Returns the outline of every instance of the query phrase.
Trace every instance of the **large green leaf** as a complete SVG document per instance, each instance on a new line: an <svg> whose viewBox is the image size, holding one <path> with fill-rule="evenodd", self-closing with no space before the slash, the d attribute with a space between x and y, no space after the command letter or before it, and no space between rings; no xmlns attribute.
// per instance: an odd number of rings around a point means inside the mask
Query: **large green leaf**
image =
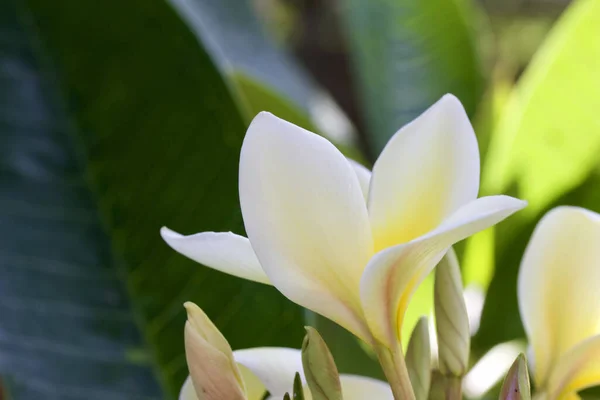
<svg viewBox="0 0 600 400"><path fill-rule="evenodd" d="M237 194L237 163L245 125L227 88L208 56L168 4L158 0L83 2L76 0L18 2L20 18L9 0L0 3L0 230L3 241L0 252L0 372L7 377L9 395L15 399L160 399L159 382L166 396L173 399L187 372L182 342L183 302L191 299L205 309L235 348L264 345L299 346L302 338L302 312L270 287L248 282L195 265L167 247L157 233L162 224L184 232L208 230L242 230Z"/></svg>
<svg viewBox="0 0 600 400"><path fill-rule="evenodd" d="M529 201L528 211L533 215L563 194L581 184L598 162L597 154L600 149L600 122L597 113L600 108L600 40L600 2L592 0L581 0L575 2L555 26L527 69L510 99L499 126L493 136L484 176L484 188L489 191L502 191L515 182L518 186L520 195Z"/></svg>
<svg viewBox="0 0 600 400"><path fill-rule="evenodd" d="M258 111L270 111L305 128L323 135L347 150L355 146L355 134L352 126L347 118L327 93L320 89L316 84L284 49L275 42L263 27L251 4L251 0L169 0L205 46L230 84L233 92L248 120L252 119Z"/></svg>
<svg viewBox="0 0 600 400"><path fill-rule="evenodd" d="M452 93L459 97L470 114L474 111L482 92L482 77L472 28L469 24L474 20L469 0L344 0L342 13L353 59L356 78L369 129L368 136L373 158L379 153L395 131L418 115L446 93Z"/></svg>
<svg viewBox="0 0 600 400"><path fill-rule="evenodd" d="M251 0L169 0L205 45L220 69L226 72L242 73L273 88L305 110L309 109L317 90L314 83L283 49L279 48L263 28L251 5Z"/></svg>
<svg viewBox="0 0 600 400"><path fill-rule="evenodd" d="M599 154L600 150L600 95L600 3L596 0L580 0L573 3L557 23L536 55L512 94L499 126L493 134L482 187L487 192L509 191L530 202L528 208L497 228L495 259L497 268L489 290L483 313L480 332L472 343L482 351L496 343L524 335L518 316L516 284L518 268L522 254L537 221L549 209L560 204L580 205L595 210L600 210Z"/></svg>

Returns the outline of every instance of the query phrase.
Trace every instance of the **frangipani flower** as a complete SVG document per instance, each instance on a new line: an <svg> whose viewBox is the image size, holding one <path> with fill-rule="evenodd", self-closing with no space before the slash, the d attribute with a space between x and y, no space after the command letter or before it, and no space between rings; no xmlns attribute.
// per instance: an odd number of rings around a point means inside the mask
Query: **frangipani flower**
<svg viewBox="0 0 600 400"><path fill-rule="evenodd" d="M300 350L285 348L256 348L232 351L227 341L202 310L192 303L186 303L188 318L185 329L185 339L186 355L190 376L183 384L180 394L180 400L262 400L268 390L270 400L281 400L286 392L292 393L293 381L297 371L304 380ZM340 379L344 400L362 400L366 399L383 400L393 400L392 393L388 383L365 377L341 374ZM305 384L305 399L311 400L310 392Z"/></svg>
<svg viewBox="0 0 600 400"><path fill-rule="evenodd" d="M264 112L259 114L249 127L241 150L239 184L241 206L248 239L232 233L205 232L185 237L163 227L161 233L166 242L177 251L198 262L230 274L259 282L272 284L291 300L338 323L368 343L393 348L398 346L399 330L409 299L418 285L441 259L451 245L502 220L525 206L525 202L506 196L494 196L477 199L480 163L476 138L463 107L453 95L446 95L418 118L398 131L385 148L374 166L372 175L367 169L349 161L326 139Z"/></svg>
<svg viewBox="0 0 600 400"><path fill-rule="evenodd" d="M600 384L600 215L585 209L574 207L558 207L544 216L535 229L522 261L518 281L518 294L521 317L532 349L534 377L539 392L548 399L577 398L576 392L584 388Z"/></svg>

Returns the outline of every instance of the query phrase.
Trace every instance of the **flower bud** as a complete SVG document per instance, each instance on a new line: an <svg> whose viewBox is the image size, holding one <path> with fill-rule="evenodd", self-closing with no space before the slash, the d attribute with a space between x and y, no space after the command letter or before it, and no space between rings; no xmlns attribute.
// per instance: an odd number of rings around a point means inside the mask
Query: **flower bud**
<svg viewBox="0 0 600 400"><path fill-rule="evenodd" d="M515 361L509 370L503 383L499 398L499 400L531 400L530 385L527 363L524 355L520 354Z"/></svg>
<svg viewBox="0 0 600 400"><path fill-rule="evenodd" d="M443 375L461 377L467 372L470 343L470 332L467 312L464 300L459 264L454 250L451 248L436 267L434 296L436 325L436 329L438 340L439 368Z"/></svg>
<svg viewBox="0 0 600 400"><path fill-rule="evenodd" d="M314 400L342 400L342 390L338 371L333 358L326 344L318 332L313 327L306 327L306 332L302 347L302 359L305 376L311 393Z"/></svg>
<svg viewBox="0 0 600 400"><path fill-rule="evenodd" d="M431 379L431 359L430 342L427 318L421 317L414 329L411 335L406 354L406 362L409 376L416 400L425 400L428 398Z"/></svg>
<svg viewBox="0 0 600 400"><path fill-rule="evenodd" d="M302 382L302 380L298 371L295 375L294 379L293 388L293 400L305 400L303 387Z"/></svg>
<svg viewBox="0 0 600 400"><path fill-rule="evenodd" d="M217 400L221 399L242 400L246 399L244 385L239 369L234 360L231 348L227 341L202 310L193 303L187 301L184 305L189 316L184 329L186 357L188 366L195 391L199 400Z"/></svg>

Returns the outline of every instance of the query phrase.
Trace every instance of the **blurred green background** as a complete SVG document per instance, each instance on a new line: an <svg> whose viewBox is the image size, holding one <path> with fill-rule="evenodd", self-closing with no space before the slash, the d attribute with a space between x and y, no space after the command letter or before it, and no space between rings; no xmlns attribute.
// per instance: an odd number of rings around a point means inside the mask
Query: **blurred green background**
<svg viewBox="0 0 600 400"><path fill-rule="evenodd" d="M558 204L580 205L600 212L600 0L229 0L0 0L0 389L0 399L141 399L175 399L187 372L183 347L184 301L192 300L203 308L236 349L263 345L300 347L304 323L316 325L329 343L341 371L381 376L375 362L351 336L333 324L290 303L273 288L234 278L199 266L172 251L160 240L159 229L163 224L185 234L208 230L244 233L237 195L238 155L247 124L258 111L266 110L329 138L348 156L370 166L393 133L449 91L461 99L477 131L482 159L481 194L507 193L530 201L530 207L505 222L458 245L473 331L473 365L498 343L510 342L524 347L516 297L516 277L521 255L534 226L544 212ZM428 279L417 292L403 330L410 331L418 316L432 311L432 282ZM482 393L466 390L468 397L480 397Z"/></svg>

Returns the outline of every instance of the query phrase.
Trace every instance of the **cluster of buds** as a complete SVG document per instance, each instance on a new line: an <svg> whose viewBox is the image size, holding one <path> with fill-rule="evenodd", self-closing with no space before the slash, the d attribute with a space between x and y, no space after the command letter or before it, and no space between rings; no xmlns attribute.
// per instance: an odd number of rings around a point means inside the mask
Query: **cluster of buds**
<svg viewBox="0 0 600 400"><path fill-rule="evenodd" d="M186 354L190 373L190 377L182 389L180 400L213 400L222 399L241 400L267 399L302 400L350 400L367 399L384 400L396 398L387 383L368 378L349 375L340 375L333 357L321 335L313 327L307 327L301 350L274 348L251 349L233 352L227 341L202 310L193 303L185 303L188 319L185 329ZM437 369L433 369L429 330L427 318L423 316L415 326L404 357L410 384L410 388L416 400L438 399L443 400L458 400L462 398L461 383L468 369L470 336L466 307L463 299L459 265L454 251L450 250L437 267L435 275L435 310L438 351ZM500 400L530 400L529 380L525 358L520 354L508 373L500 394Z"/></svg>
<svg viewBox="0 0 600 400"><path fill-rule="evenodd" d="M183 386L180 395L180 400L263 400L268 393L269 399L320 400L356 400L370 396L379 399L392 399L391 391L386 383L373 379L350 375L340 375L330 351L319 333L311 327L307 327L301 350L282 348L261 348L242 350L234 352L225 338L201 309L194 304L189 302L185 304L188 315L188 319L185 329L185 341L186 355L190 376Z"/></svg>

